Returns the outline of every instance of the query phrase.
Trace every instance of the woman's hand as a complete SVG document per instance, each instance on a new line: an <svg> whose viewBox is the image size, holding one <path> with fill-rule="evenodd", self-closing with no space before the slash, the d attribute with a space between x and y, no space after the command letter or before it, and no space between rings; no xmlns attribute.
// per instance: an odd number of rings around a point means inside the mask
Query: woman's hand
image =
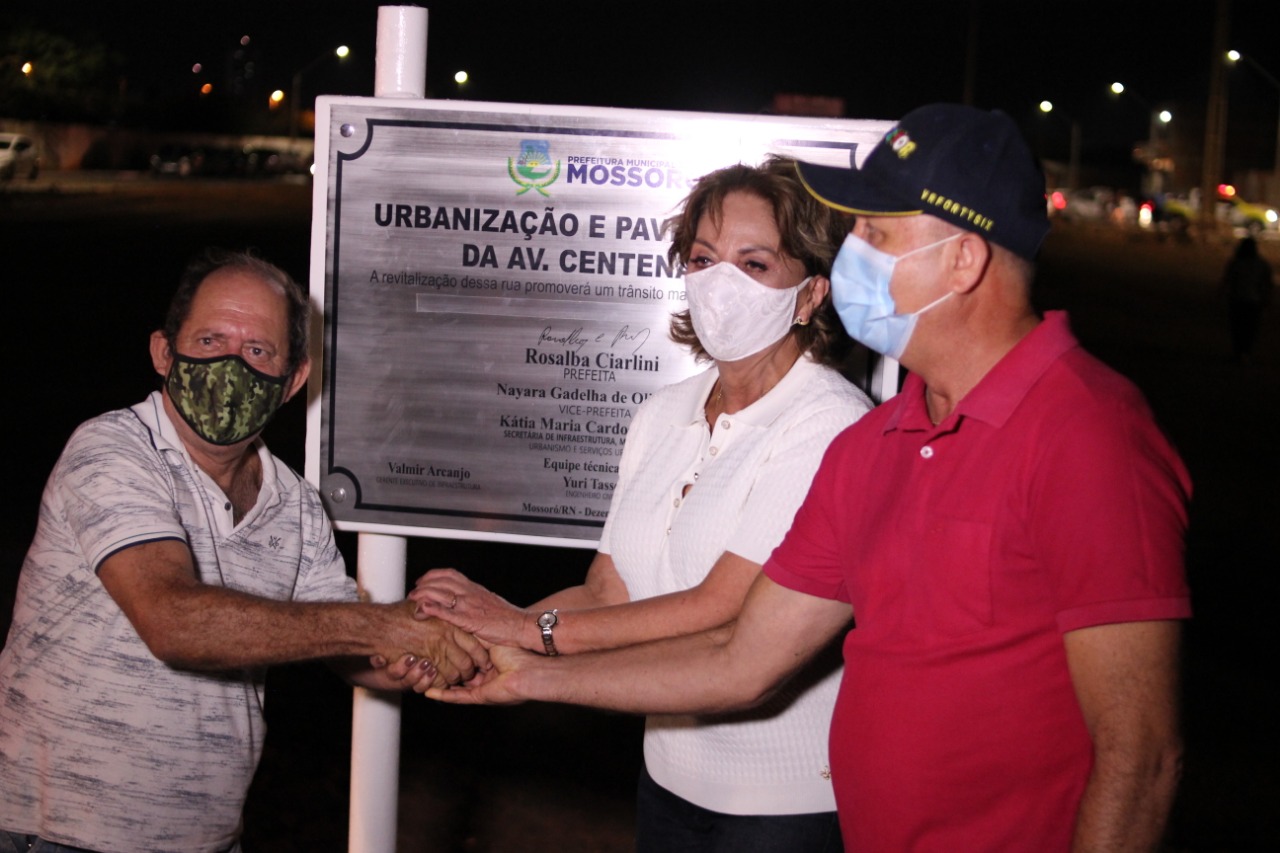
<svg viewBox="0 0 1280 853"><path fill-rule="evenodd" d="M493 647L490 652L494 667L478 675L466 684L447 687L433 685L424 692L428 698L451 704L472 704L505 705L517 704L528 700L515 687L515 676L517 672L542 660L551 660L524 650L505 647Z"/></svg>
<svg viewBox="0 0 1280 853"><path fill-rule="evenodd" d="M493 645L526 647L523 641L533 622L531 615L452 569L434 569L422 576L408 597L416 603L415 618L424 619L435 617L460 628Z"/></svg>

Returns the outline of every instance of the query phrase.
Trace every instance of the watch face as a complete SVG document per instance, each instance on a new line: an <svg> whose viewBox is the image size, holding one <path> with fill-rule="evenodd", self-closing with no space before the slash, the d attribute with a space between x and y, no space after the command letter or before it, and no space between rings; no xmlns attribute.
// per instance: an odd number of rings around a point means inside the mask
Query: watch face
<svg viewBox="0 0 1280 853"><path fill-rule="evenodd" d="M548 611L543 613L538 617L537 621L538 627L545 629L554 627L559 619L553 611Z"/></svg>

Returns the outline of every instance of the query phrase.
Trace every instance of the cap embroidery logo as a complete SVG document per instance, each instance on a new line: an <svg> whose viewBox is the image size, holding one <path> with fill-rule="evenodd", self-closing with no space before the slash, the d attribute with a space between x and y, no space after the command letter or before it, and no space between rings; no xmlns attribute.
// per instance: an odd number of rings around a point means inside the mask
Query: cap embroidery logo
<svg viewBox="0 0 1280 853"><path fill-rule="evenodd" d="M921 192L920 198L923 203L935 206L950 214L966 221L985 231L991 231L994 225L993 220L980 214L976 211L954 200L925 188Z"/></svg>
<svg viewBox="0 0 1280 853"><path fill-rule="evenodd" d="M900 159L905 159L911 155L917 147L906 132L896 127L886 135L885 141Z"/></svg>

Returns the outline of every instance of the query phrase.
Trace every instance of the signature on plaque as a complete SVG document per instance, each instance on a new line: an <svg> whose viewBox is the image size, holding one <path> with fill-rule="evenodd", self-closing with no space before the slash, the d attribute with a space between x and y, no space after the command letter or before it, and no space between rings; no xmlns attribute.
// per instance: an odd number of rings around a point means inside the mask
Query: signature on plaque
<svg viewBox="0 0 1280 853"><path fill-rule="evenodd" d="M566 332L554 329L550 326L544 327L539 334L537 344L550 343L580 352L583 347L591 343L606 344L609 349L622 349L633 354L639 352L650 336L649 327L633 328L629 324L625 324L613 332L606 331L597 333L593 336L584 334L583 327L579 326Z"/></svg>

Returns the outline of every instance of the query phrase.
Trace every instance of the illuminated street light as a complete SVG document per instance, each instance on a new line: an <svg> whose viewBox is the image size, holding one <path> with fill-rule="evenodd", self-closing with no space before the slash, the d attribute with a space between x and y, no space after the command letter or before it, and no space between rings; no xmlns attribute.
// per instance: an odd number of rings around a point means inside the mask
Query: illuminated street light
<svg viewBox="0 0 1280 853"><path fill-rule="evenodd" d="M454 79L457 84L462 85L468 82L469 76L466 71L460 70L454 74Z"/></svg>
<svg viewBox="0 0 1280 853"><path fill-rule="evenodd" d="M1121 82L1112 82L1109 88L1114 95L1118 96L1126 94L1146 110L1149 112L1153 112L1151 105L1142 97Z"/></svg>
<svg viewBox="0 0 1280 853"><path fill-rule="evenodd" d="M1067 181L1067 190L1074 190L1078 188L1078 181L1080 160L1081 138L1081 131L1079 123L1071 117L1064 116L1070 127L1070 142ZM1041 112L1047 115L1053 112L1055 108L1054 104L1048 100L1042 100L1038 105Z"/></svg>
<svg viewBox="0 0 1280 853"><path fill-rule="evenodd" d="M24 62L21 68L22 73L29 77L33 70L33 63L29 62Z"/></svg>
<svg viewBox="0 0 1280 853"><path fill-rule="evenodd" d="M1148 190L1154 194L1163 191L1163 173L1172 170L1172 160L1163 150L1164 135L1160 131L1161 127L1170 124L1174 115L1167 109L1156 110L1152 104L1121 82L1117 81L1111 84L1109 88L1112 94L1117 97L1124 95L1134 100L1148 116L1147 140L1139 158L1147 167L1151 180Z"/></svg>
<svg viewBox="0 0 1280 853"><path fill-rule="evenodd" d="M1153 124L1157 120L1163 124L1168 124L1172 119L1172 113L1167 109L1157 111L1148 101L1126 86L1121 82L1117 81L1112 83L1109 88L1112 93L1117 96L1126 94L1135 101L1145 110L1149 113Z"/></svg>
<svg viewBox="0 0 1280 853"><path fill-rule="evenodd" d="M327 50L316 57L293 74L291 92L289 100L290 114L290 149L294 148L298 133L301 102L301 84L303 75L331 56L336 56L338 60L345 60L350 54L350 48L345 45L341 45L332 50Z"/></svg>
<svg viewBox="0 0 1280 853"><path fill-rule="evenodd" d="M1242 61L1249 65L1256 72L1280 92L1280 81L1270 72L1249 56L1233 49L1226 52L1226 58L1232 64ZM1273 170L1277 176L1280 176L1280 120L1278 120L1276 146L1276 151L1273 163Z"/></svg>

